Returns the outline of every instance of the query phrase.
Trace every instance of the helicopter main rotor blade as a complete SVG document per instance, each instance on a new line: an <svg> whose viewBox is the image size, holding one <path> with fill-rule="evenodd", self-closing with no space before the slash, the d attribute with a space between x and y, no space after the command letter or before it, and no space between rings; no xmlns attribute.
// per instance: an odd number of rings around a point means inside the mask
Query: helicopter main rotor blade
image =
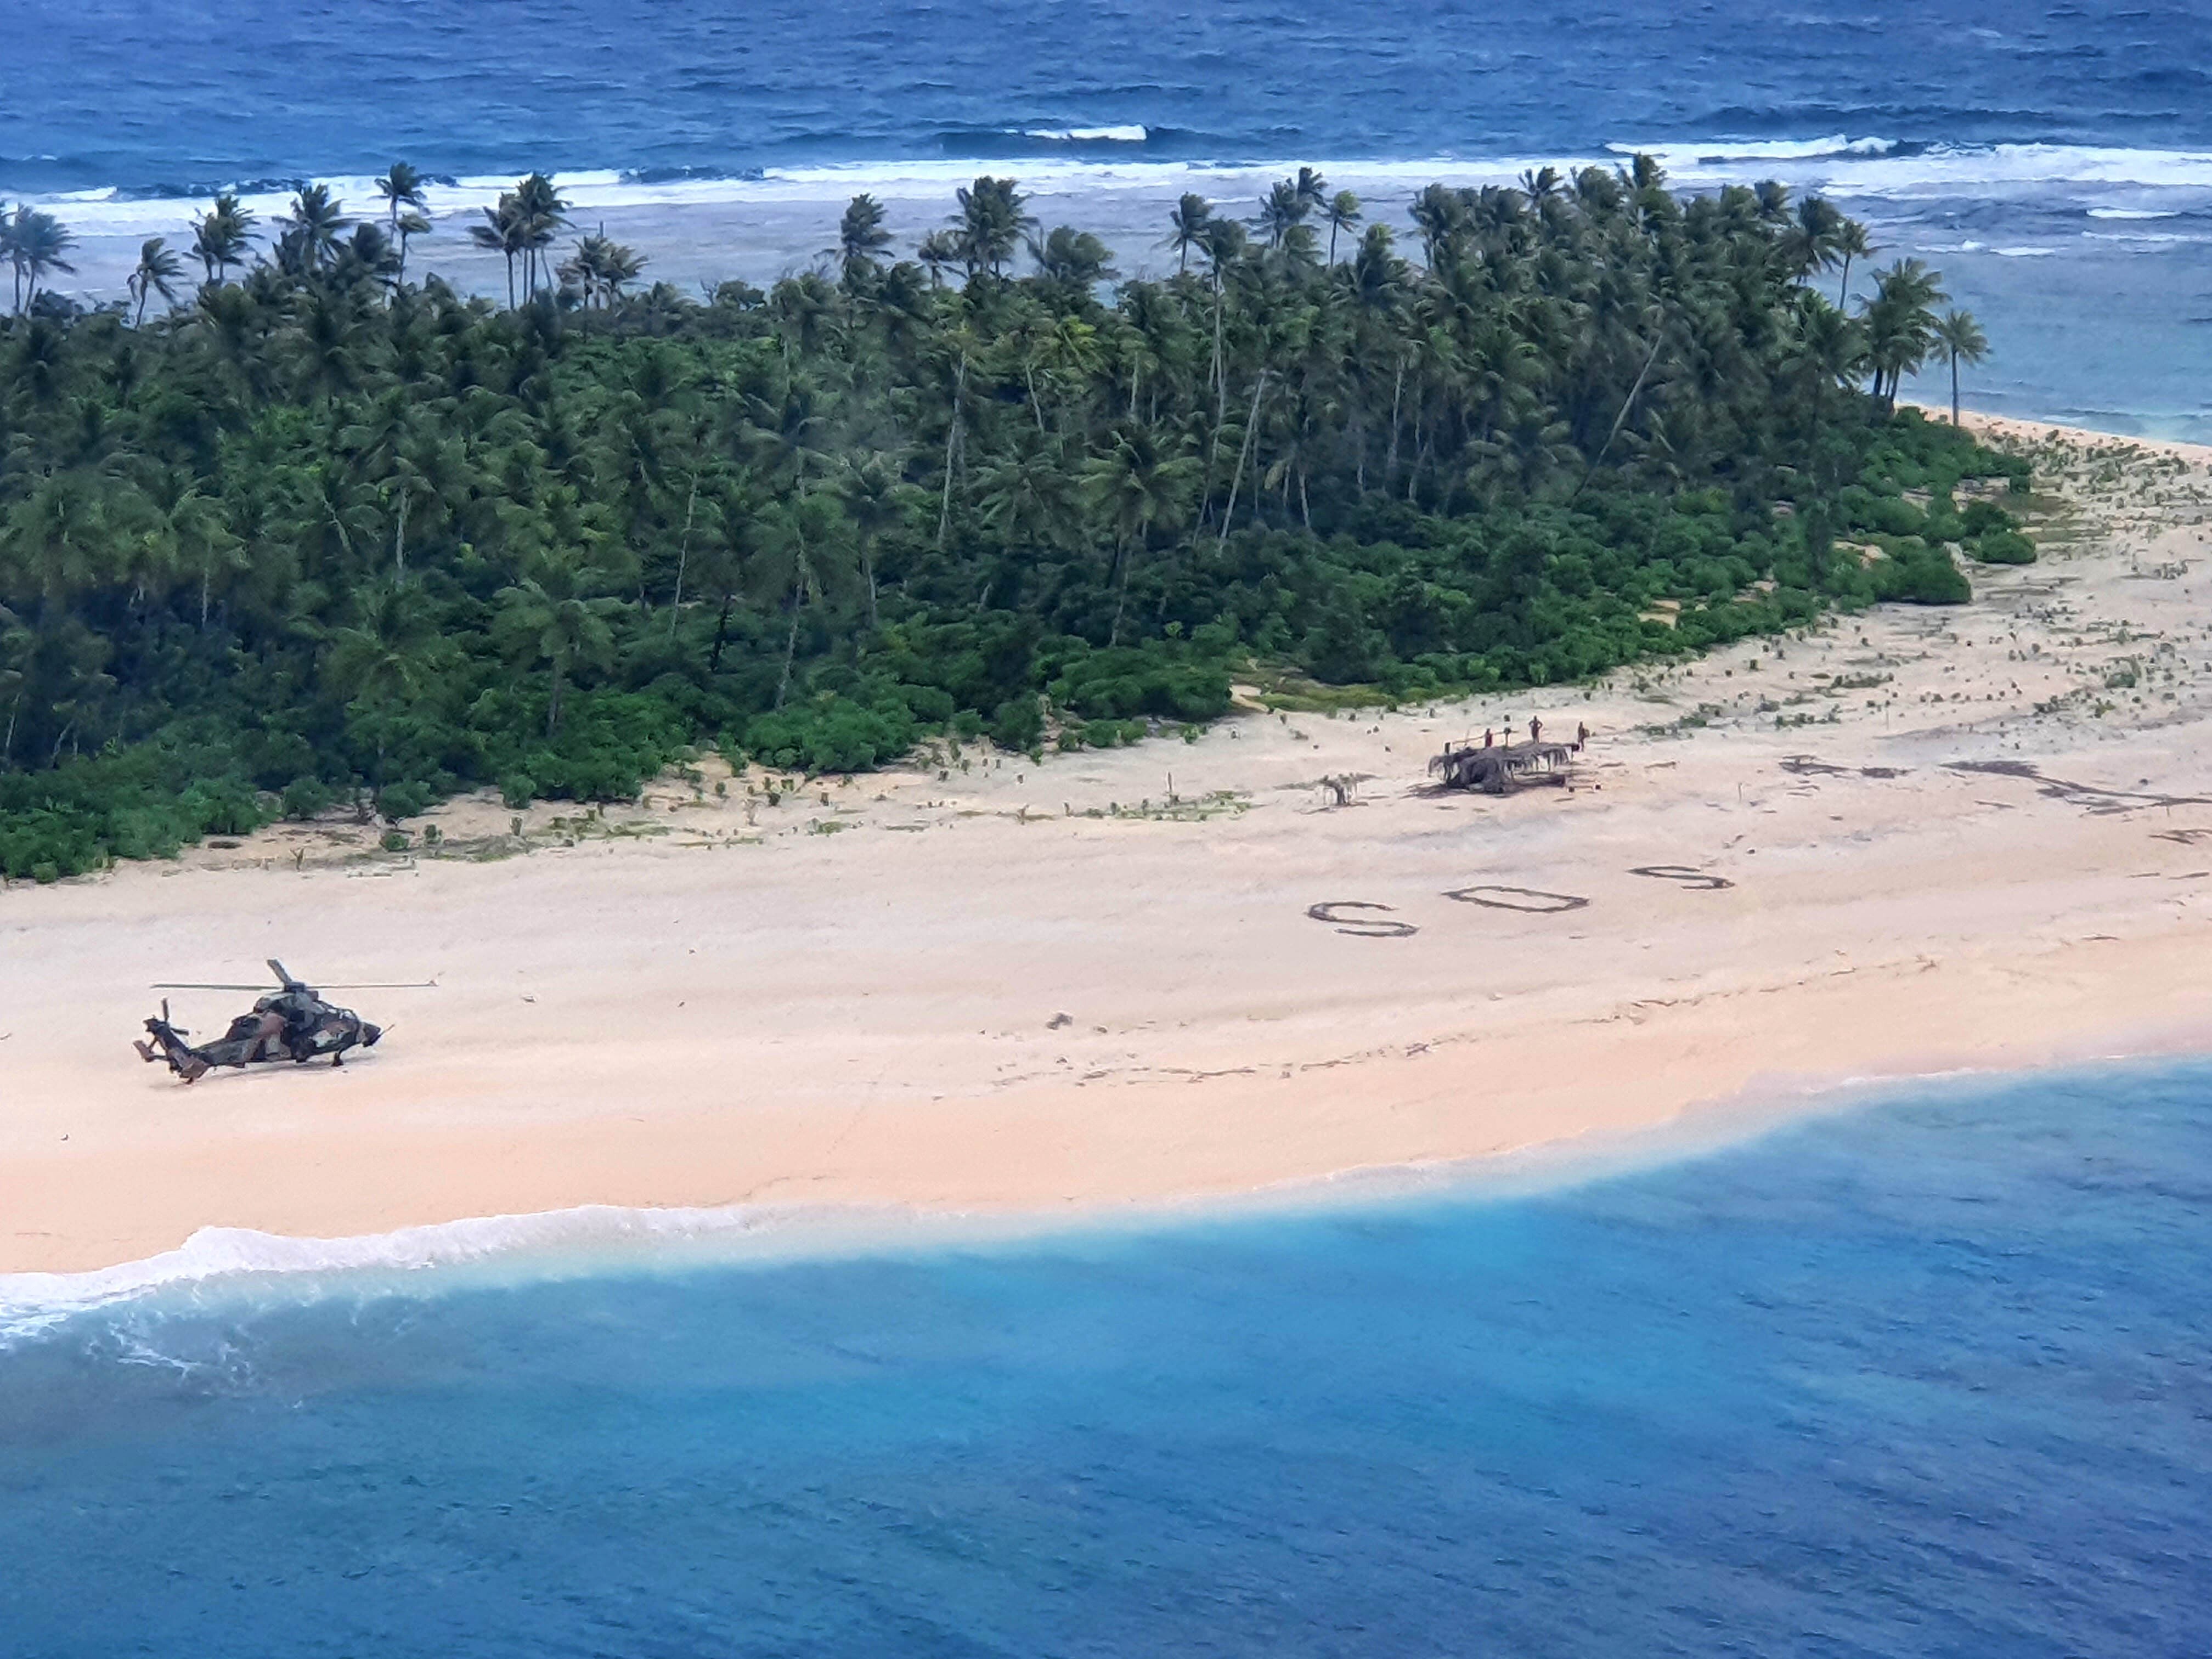
<svg viewBox="0 0 2212 1659"><path fill-rule="evenodd" d="M185 989L267 992L270 988L265 983L213 983L160 982L149 987L157 990ZM334 982L320 988L325 989L362 989L441 988L437 981L416 982Z"/></svg>

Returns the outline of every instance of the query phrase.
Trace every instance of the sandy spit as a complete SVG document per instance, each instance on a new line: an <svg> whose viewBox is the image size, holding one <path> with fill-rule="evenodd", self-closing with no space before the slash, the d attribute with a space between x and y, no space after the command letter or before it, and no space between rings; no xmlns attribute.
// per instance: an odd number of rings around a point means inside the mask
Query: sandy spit
<svg viewBox="0 0 2212 1659"><path fill-rule="evenodd" d="M86 1269L155 1255L210 1224L321 1238L574 1206L891 1205L935 1212L1085 1214L1692 1121L1712 1104L1856 1079L2206 1047L2212 1022L2212 567L2205 554L2212 453L1993 421L1994 434L2036 455L2041 563L1976 573L1977 599L1960 610L1891 609L1589 688L1351 716L1251 710L1184 741L1029 760L972 750L893 774L802 784L708 765L603 817L543 804L521 819L481 799L441 809L437 854L386 854L350 822L287 826L165 864L0 894L0 1272ZM129 1049L160 980L252 980L270 954L313 979L438 981L438 989L343 994L393 1033L358 1064L222 1074L186 1089ZM1590 728L1580 787L1497 800L1427 793L1424 763L1443 742L1534 715L1554 737ZM243 998L184 992L177 1017L211 1033ZM1322 778L1351 778L1352 805L1334 806Z"/></svg>

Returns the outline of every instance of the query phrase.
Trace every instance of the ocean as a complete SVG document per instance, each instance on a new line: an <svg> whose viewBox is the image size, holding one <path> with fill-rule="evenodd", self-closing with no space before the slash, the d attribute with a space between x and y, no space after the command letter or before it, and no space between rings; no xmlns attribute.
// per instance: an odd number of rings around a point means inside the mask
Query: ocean
<svg viewBox="0 0 2212 1659"><path fill-rule="evenodd" d="M648 273L686 287L735 275L761 282L820 258L845 198L873 189L909 239L950 212L954 185L985 168L1019 177L1048 216L1104 231L1127 273L1165 269L1157 239L1174 196L1194 188L1235 207L1297 164L1314 163L1404 230L1403 205L1420 183L1508 181L1524 166L1660 154L1687 186L1769 176L1829 193L1872 227L1885 258L1923 257L1984 323L1996 356L1967 380L1973 405L2125 432L2212 440L2212 15L2202 5L1872 0L1808 7L1753 0L1622 0L1589 5L1376 4L969 0L967 3L687 0L19 0L0 69L0 198L33 200L63 215L83 239L77 287L113 298L143 235L183 240L201 198L234 185L269 214L298 181L326 179L359 211L374 207L368 178L403 157L440 180L421 265L483 290L498 286L492 262L463 246L460 225L514 175L537 167L560 174L583 224L603 222L649 256ZM1930 375L1914 391L1948 398L1948 383Z"/></svg>
<svg viewBox="0 0 2212 1659"><path fill-rule="evenodd" d="M1705 1656L2100 1659L2202 1656L2212 1593L2212 1062L1947 1084L1795 1122L1741 1144L1507 1189L1482 1181L1348 1203L963 1242L924 1230L762 1254L702 1217L619 1245L495 1223L422 1239L329 1250L228 1238L153 1269L71 1285L0 1278L0 1654L4 1659L791 1656ZM142 236L182 238L200 198L236 185L266 214L310 178L368 210L369 175L404 156L439 180L418 264L489 289L496 274L458 233L507 178L540 167L671 282L770 277L817 258L848 196L876 191L903 237L939 221L974 172L1014 173L1048 217L1103 228L1125 271L1160 270L1164 210L1185 188L1235 204L1310 162L1399 225L1413 189L1655 150L1689 187L1772 176L1834 195L1893 257L1924 257L1984 322L1996 355L1966 383L1969 405L2122 431L2212 440L2212 21L2201 6L1654 0L1568 7L1106 3L501 0L18 0L0 66L0 197L51 207L82 238L70 289L112 296Z"/></svg>
<svg viewBox="0 0 2212 1659"><path fill-rule="evenodd" d="M591 1257L510 1256L500 1272L355 1270L210 1279L14 1324L0 1363L0 1649L16 1659L174 1656L972 1656L1711 1655L2128 1659L2202 1655L2211 1591L2212 1064L2198 1061L1932 1086L1679 1160L1487 1196L1480 1187L1296 1212L748 1262L663 1243Z"/></svg>

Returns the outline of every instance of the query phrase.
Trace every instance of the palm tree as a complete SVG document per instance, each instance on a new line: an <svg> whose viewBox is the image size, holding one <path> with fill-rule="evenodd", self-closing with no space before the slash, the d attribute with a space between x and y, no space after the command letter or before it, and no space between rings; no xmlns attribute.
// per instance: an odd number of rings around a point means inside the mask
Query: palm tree
<svg viewBox="0 0 2212 1659"><path fill-rule="evenodd" d="M1936 348L1948 358L1952 386L1952 421L1954 427L1960 424L1959 368L1962 362L1972 367L1986 360L1990 344L1972 313L1954 307L1945 312L1936 322L1933 337Z"/></svg>
<svg viewBox="0 0 2212 1659"><path fill-rule="evenodd" d="M1110 268L1112 252L1096 234L1064 226L1055 228L1042 242L1030 238L1028 247L1043 280L1062 285L1070 294L1087 296L1099 282L1111 279L1119 274Z"/></svg>
<svg viewBox="0 0 2212 1659"><path fill-rule="evenodd" d="M1114 531L1119 576L1118 594L1109 643L1118 643L1132 562L1158 525L1179 520L1189 509L1201 472L1196 459L1163 442L1161 436L1147 427L1127 423L1116 431L1111 449L1084 468L1082 489L1087 505Z"/></svg>
<svg viewBox="0 0 2212 1659"><path fill-rule="evenodd" d="M304 270L310 274L319 272L334 258L341 234L356 222L342 212L342 204L332 197L328 186L319 183L305 186L295 195L292 214L277 221L294 248Z"/></svg>
<svg viewBox="0 0 2212 1659"><path fill-rule="evenodd" d="M1325 210L1329 197L1327 181L1318 171L1310 167L1301 166L1291 183L1293 193L1301 205L1301 219L1308 213Z"/></svg>
<svg viewBox="0 0 2212 1659"><path fill-rule="evenodd" d="M760 554L754 574L756 588L765 597L781 592L789 613L787 647L773 707L781 708L787 697L802 611L840 591L849 571L847 558L851 533L838 495L818 489L803 492L787 503L778 503L763 514L759 529Z"/></svg>
<svg viewBox="0 0 2212 1659"><path fill-rule="evenodd" d="M526 293L534 297L542 283L542 251L550 246L558 232L568 225L568 204L547 175L535 172L520 180L514 193L520 221L519 229L525 256Z"/></svg>
<svg viewBox="0 0 2212 1659"><path fill-rule="evenodd" d="M1362 220L1362 206L1359 198L1349 189L1337 191L1322 210L1322 216L1331 229L1328 252L1328 263L1334 266L1334 254L1339 232L1353 230Z"/></svg>
<svg viewBox="0 0 2212 1659"><path fill-rule="evenodd" d="M959 237L951 229L939 229L927 234L920 240L916 250L916 258L929 271L933 286L941 286L944 272L963 264Z"/></svg>
<svg viewBox="0 0 2212 1659"><path fill-rule="evenodd" d="M988 269L994 276L1002 275L1005 264L1022 245L1023 234L1036 228L1036 218L1023 210L1028 198L1018 189L1014 179L980 176L971 185L955 192L960 210L954 218L963 258L972 275Z"/></svg>
<svg viewBox="0 0 2212 1659"><path fill-rule="evenodd" d="M1267 197L1261 198L1255 228L1262 233L1268 247L1281 247L1288 233L1305 219L1310 206L1293 180L1285 179L1273 185Z"/></svg>
<svg viewBox="0 0 2212 1659"><path fill-rule="evenodd" d="M620 295L623 289L637 279L647 261L631 248L611 241L601 230L580 239L572 257L558 267L556 274L564 284L574 284L580 292L587 309L596 303L611 308Z"/></svg>
<svg viewBox="0 0 2212 1659"><path fill-rule="evenodd" d="M398 215L394 222L393 233L396 238L397 258L397 275L403 281L410 242L414 236L430 234L433 229L432 222L425 214L410 210Z"/></svg>
<svg viewBox="0 0 2212 1659"><path fill-rule="evenodd" d="M515 266L517 259L524 256L528 246L526 220L517 197L513 192L502 193L495 206L482 210L483 223L469 226L471 240L479 246L501 253L506 264L508 309L513 310L516 305Z"/></svg>
<svg viewBox="0 0 2212 1659"><path fill-rule="evenodd" d="M343 693L348 703L364 715L374 733L375 753L369 780L372 801L380 799L388 745L398 711L431 686L453 653L421 589L393 581L375 583L356 594L352 623L332 632L321 676L323 684Z"/></svg>
<svg viewBox="0 0 2212 1659"><path fill-rule="evenodd" d="M137 266L128 277L126 286L137 306L134 325L142 325L150 295L156 291L173 305L176 298L174 284L184 276L184 267L179 256L167 249L165 238L155 237L144 240Z"/></svg>
<svg viewBox="0 0 2212 1659"><path fill-rule="evenodd" d="M1829 243L1834 257L1840 261L1842 273L1836 305L1840 310L1846 303L1851 264L1854 258L1871 258L1876 249L1869 239L1863 225L1844 217L1835 229Z"/></svg>
<svg viewBox="0 0 2212 1659"><path fill-rule="evenodd" d="M1936 344L1934 305L1948 297L1936 275L1917 258L1906 258L1876 274L1876 293L1863 313L1870 363L1874 372L1873 396L1893 404L1903 377L1917 371Z"/></svg>
<svg viewBox="0 0 2212 1659"><path fill-rule="evenodd" d="M1194 247L1203 249L1213 215L1212 204L1197 193L1185 192L1170 215L1170 233L1159 245L1174 248L1178 255L1178 275L1187 270L1188 254Z"/></svg>
<svg viewBox="0 0 2212 1659"><path fill-rule="evenodd" d="M374 181L376 190L387 204L388 234L396 241L399 236L399 223L403 209L411 209L420 212L427 208L423 178L415 167L404 161L395 161L385 175Z"/></svg>
<svg viewBox="0 0 2212 1659"><path fill-rule="evenodd" d="M203 263L209 283L222 281L231 265L244 263L257 216L242 207L236 194L224 193L217 195L210 211L195 222L193 254Z"/></svg>
<svg viewBox="0 0 2212 1659"><path fill-rule="evenodd" d="M848 280L874 270L879 255L894 240L884 228L884 207L872 194L863 193L852 198L840 221L838 250L842 269Z"/></svg>
<svg viewBox="0 0 2212 1659"><path fill-rule="evenodd" d="M0 252L4 252L12 269L15 285L15 309L20 314L35 300L40 282L52 271L73 274L76 267L63 257L76 240L73 234L53 215L20 203L12 216L0 222Z"/></svg>
<svg viewBox="0 0 2212 1659"><path fill-rule="evenodd" d="M575 666L605 666L612 659L614 641L609 618L623 610L622 602L602 593L606 573L574 548L553 548L532 556L521 580L495 593L495 629L515 660L546 666L550 678L546 733L557 734L568 678Z"/></svg>

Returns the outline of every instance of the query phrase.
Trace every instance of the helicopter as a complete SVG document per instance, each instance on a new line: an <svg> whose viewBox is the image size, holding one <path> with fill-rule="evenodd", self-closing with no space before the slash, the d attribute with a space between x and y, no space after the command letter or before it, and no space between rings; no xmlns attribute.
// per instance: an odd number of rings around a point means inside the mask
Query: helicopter
<svg viewBox="0 0 2212 1659"><path fill-rule="evenodd" d="M280 988L261 995L252 1011L233 1018L223 1037L197 1046L188 1043L189 1030L172 1022L167 998L163 998L161 1014L143 1023L152 1041L135 1040L133 1045L144 1062L166 1061L173 1073L189 1085L216 1067L287 1062L297 1065L327 1055L337 1067L348 1050L376 1046L385 1029L364 1020L352 1011L324 1001L315 988L293 976L277 958L266 960ZM152 989L264 991L259 985L162 983ZM430 988L435 981L409 985L350 985L329 988L381 989Z"/></svg>

